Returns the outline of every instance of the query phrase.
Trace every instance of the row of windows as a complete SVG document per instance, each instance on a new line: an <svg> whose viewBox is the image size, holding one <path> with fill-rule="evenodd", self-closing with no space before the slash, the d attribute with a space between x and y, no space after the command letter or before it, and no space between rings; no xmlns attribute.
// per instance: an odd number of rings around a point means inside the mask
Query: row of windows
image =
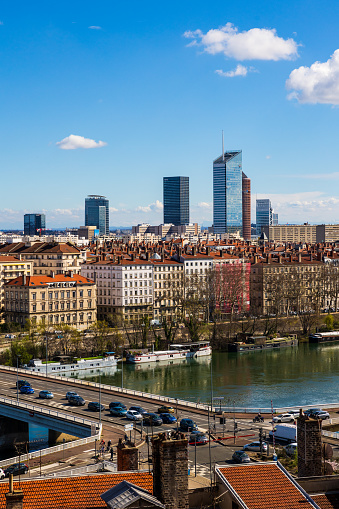
<svg viewBox="0 0 339 509"><path fill-rule="evenodd" d="M26 301L29 297L29 292L20 292L16 291L16 292L11 291L11 292L6 291L6 298L25 299ZM77 291L60 291L60 299L68 298L76 298ZM55 299L59 299L59 291L53 292L48 292L48 299L53 299L53 295ZM46 292L40 292L40 299L45 301L46 297ZM37 293L32 291L31 296L32 300L37 300ZM84 290L79 290L79 298L84 297ZM87 290L87 296L90 297L92 296L92 290Z"/></svg>

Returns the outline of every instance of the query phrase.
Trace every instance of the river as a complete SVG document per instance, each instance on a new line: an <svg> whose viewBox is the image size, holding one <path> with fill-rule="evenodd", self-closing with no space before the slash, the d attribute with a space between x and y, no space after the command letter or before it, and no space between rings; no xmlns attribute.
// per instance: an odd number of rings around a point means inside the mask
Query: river
<svg viewBox="0 0 339 509"><path fill-rule="evenodd" d="M302 343L298 346L278 349L238 353L213 352L212 360L203 357L201 360L175 361L171 364L165 363L153 363L137 366L124 364L122 377L121 365L110 374L101 376L101 383L118 386L122 385L126 388L197 402L206 403L211 401L211 374L213 381L213 398L222 397L222 405L251 408L270 408L272 399L275 408L292 406L315 405L323 403L335 403L339 401L338 391L339 371L339 343L320 345ZM89 380L99 381L98 376L82 373ZM218 400L214 400L215 406Z"/></svg>

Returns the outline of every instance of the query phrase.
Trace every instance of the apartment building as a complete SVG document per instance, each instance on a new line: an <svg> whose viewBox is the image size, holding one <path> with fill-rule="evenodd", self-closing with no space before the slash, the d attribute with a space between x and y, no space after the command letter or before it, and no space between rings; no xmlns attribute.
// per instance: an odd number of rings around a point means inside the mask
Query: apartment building
<svg viewBox="0 0 339 509"><path fill-rule="evenodd" d="M317 242L316 225L303 224L305 225L277 225L275 226L271 225L261 226L261 232L265 234L268 240L273 242L292 243L309 243L313 244Z"/></svg>
<svg viewBox="0 0 339 509"><path fill-rule="evenodd" d="M77 274L71 275L55 275L50 276L45 275L33 276L20 276L4 284L5 296L5 305L6 321L18 323L23 326L27 320L37 324L44 324L55 327L66 324L80 330L89 328L97 319L96 285L93 280Z"/></svg>
<svg viewBox="0 0 339 509"><path fill-rule="evenodd" d="M7 244L0 247L0 255L13 255L18 256L21 260L33 263L33 275L39 275L64 274L70 270L77 274L80 274L81 268L81 264L85 259L86 254L85 251L69 243L53 243L37 242L32 244L18 243Z"/></svg>
<svg viewBox="0 0 339 509"><path fill-rule="evenodd" d="M182 312L182 308L184 293L184 265L174 260L168 259L164 259L164 257L156 253L152 258L154 275L154 318L162 321L165 320L172 320L179 317Z"/></svg>
<svg viewBox="0 0 339 509"><path fill-rule="evenodd" d="M81 274L85 277L91 278L96 281L98 294L98 320L106 320L111 321L115 315L120 315L121 318L130 322L136 322L146 316L153 318L153 264L148 260L136 258L133 254L127 258L121 256L104 259L97 257L93 261L89 260L81 266Z"/></svg>
<svg viewBox="0 0 339 509"><path fill-rule="evenodd" d="M12 256L0 256L0 310L4 309L5 302L4 301L4 285L9 281L23 275L29 276L33 274L33 263L30 261L24 261Z"/></svg>

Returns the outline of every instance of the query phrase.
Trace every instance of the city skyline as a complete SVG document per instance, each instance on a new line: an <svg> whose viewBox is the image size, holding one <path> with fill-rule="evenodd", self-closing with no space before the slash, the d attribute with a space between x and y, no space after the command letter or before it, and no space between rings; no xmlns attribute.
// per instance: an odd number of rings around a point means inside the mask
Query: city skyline
<svg viewBox="0 0 339 509"><path fill-rule="evenodd" d="M222 1L173 3L167 8L151 0L145 7L134 1L130 6L112 3L95 7L87 1L70 5L61 0L58 12L39 1L30 6L22 3L19 14L12 3L2 6L0 13L1 85L2 113L0 158L3 190L12 188L14 174L19 184L14 199L12 193L1 193L0 229L21 227L23 214L33 210L45 214L52 228L83 224L83 197L92 192L108 195L110 202L110 224L126 226L142 222L158 224L162 221L162 175L186 174L190 178L191 220L204 224L212 224L212 160L219 151L221 129L225 130L225 150L241 149L245 155L243 163L252 181L252 216L255 217L255 198L271 199L282 222L339 223L336 211L339 199L335 184L338 179L336 137L339 94L335 86L338 72L337 29L339 6L332 0L322 10L304 0L295 5L248 2L226 6ZM53 174L53 187L46 188L46 182ZM136 164L125 163L128 157L138 160ZM326 151L312 148L326 146Z"/></svg>

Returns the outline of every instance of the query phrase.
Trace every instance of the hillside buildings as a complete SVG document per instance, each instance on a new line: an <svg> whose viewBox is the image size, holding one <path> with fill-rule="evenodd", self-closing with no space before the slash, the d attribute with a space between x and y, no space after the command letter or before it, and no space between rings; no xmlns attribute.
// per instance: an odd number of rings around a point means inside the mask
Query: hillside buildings
<svg viewBox="0 0 339 509"><path fill-rule="evenodd" d="M24 217L24 235L29 235L27 236L41 234L46 228L46 221L45 214L25 214Z"/></svg>
<svg viewBox="0 0 339 509"><path fill-rule="evenodd" d="M178 226L189 224L189 177L181 176L176 176L172 177L163 177L163 191L164 213L164 224L171 224Z"/></svg>
<svg viewBox="0 0 339 509"><path fill-rule="evenodd" d="M89 195L85 200L85 226L94 226L99 229L99 235L109 235L109 200L105 196L97 195Z"/></svg>

